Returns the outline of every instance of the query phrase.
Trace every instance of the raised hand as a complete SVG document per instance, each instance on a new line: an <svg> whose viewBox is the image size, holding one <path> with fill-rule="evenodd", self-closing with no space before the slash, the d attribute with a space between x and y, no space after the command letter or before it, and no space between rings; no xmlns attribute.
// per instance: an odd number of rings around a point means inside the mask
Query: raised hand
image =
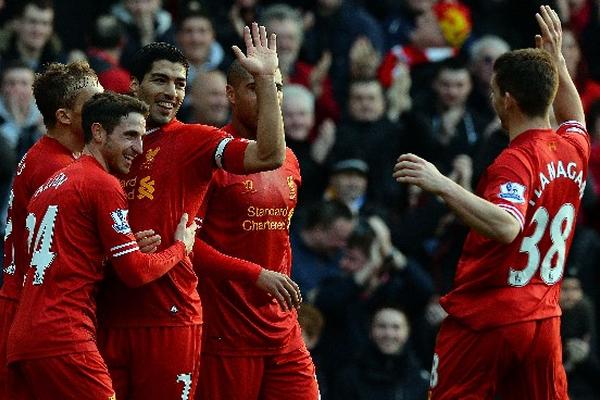
<svg viewBox="0 0 600 400"><path fill-rule="evenodd" d="M541 31L541 35L535 35L536 47L545 49L550 53L557 62L562 60L562 50L561 52L562 40L562 29L560 20L558 15L550 6L540 6L540 12L535 16Z"/></svg>
<svg viewBox="0 0 600 400"><path fill-rule="evenodd" d="M393 177L400 183L406 183L415 185L426 191L436 194L438 194L445 188L448 183L449 179L439 172L433 164L413 154L408 153L400 156L394 167Z"/></svg>
<svg viewBox="0 0 600 400"><path fill-rule="evenodd" d="M258 287L274 297L280 305L281 309L285 311L289 311L294 307L298 308L302 300L300 290L297 284L290 278L284 274L269 270L263 268L256 282L257 287Z"/></svg>
<svg viewBox="0 0 600 400"><path fill-rule="evenodd" d="M266 27L262 26L259 27L257 23L253 23L251 29L247 26L244 27L243 37L246 47L246 55L237 46L233 46L232 48L237 58L245 69L254 76L261 75L274 75L278 67L278 58L276 50L276 36L273 32L267 39Z"/></svg>

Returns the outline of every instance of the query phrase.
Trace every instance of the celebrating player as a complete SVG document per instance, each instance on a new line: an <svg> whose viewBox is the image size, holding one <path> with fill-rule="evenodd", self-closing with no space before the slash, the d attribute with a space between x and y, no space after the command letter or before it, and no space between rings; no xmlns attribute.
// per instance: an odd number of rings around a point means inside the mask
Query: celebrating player
<svg viewBox="0 0 600 400"><path fill-rule="evenodd" d="M277 168L282 165L285 155L285 145L281 112L274 79L277 63L275 36L268 37L264 27L253 24L252 29L246 27L244 31L246 54L234 46L234 51L239 61L254 77L258 108L256 141L238 139L216 128L202 125L186 125L176 120L175 116L184 99L188 62L178 49L163 43L152 43L140 49L133 62L133 92L151 107L147 123L150 129L144 139L144 153L133 165L130 173L121 178L128 196L131 222L136 229L152 228L162 235L173 230L181 213L197 214L214 169L221 168L234 173L248 173ZM101 320L105 328L100 341L102 353L107 362L118 398L175 400L193 398L199 362L202 313L197 288L197 279L190 261L186 259L158 280L133 291L114 278L103 292Z"/></svg>
<svg viewBox="0 0 600 400"><path fill-rule="evenodd" d="M267 400L271 399L310 400L319 398L314 366L310 356L303 343L295 309L267 294L250 281L230 280L203 274L201 259L199 265L199 290L204 306L204 316L200 382L196 398L204 400ZM291 252L289 240L289 225L296 205L300 178L299 164L292 151L288 148L284 165L276 170L243 176L231 174L222 170L216 171L209 187L200 237L207 243L223 253L253 262L267 269L289 276L291 272ZM232 122L223 129L236 137L251 139L256 138L258 109L255 90L255 78L238 62L234 62L227 73L227 93L232 111ZM278 69L275 78L281 102L282 77ZM203 256L199 252L194 261Z"/></svg>
<svg viewBox="0 0 600 400"><path fill-rule="evenodd" d="M12 322L23 283L23 279L27 266L27 234L25 224L27 213L27 206L35 190L56 172L75 160L83 149L83 134L81 126L81 112L83 104L94 94L103 90L95 73L85 62L74 62L67 65L57 63L49 64L44 71L36 77L33 87L36 104L43 117L47 132L26 154L19 164L10 194L4 253L4 282L0 291L0 398L7 398L6 342Z"/></svg>
<svg viewBox="0 0 600 400"><path fill-rule="evenodd" d="M30 248L30 260L19 304L8 339L7 356L17 378L12 386L18 391L27 390L33 398L56 399L72 398L83 399L104 399L115 398L107 368L98 351L96 343L95 293L105 274L105 259L110 260L115 274L128 286L137 287L157 278L183 259L192 248L196 227L194 222L186 229L187 215L183 216L175 231L173 244L161 253L146 255L141 253L129 226L126 196L118 180L111 174L128 172L133 159L141 153L147 106L136 98L108 93L99 93L84 105L82 116L86 145L84 155L77 161L62 169L36 190L29 205L26 223Z"/></svg>
<svg viewBox="0 0 600 400"><path fill-rule="evenodd" d="M492 398L496 392L506 399L567 399L566 378L562 363L560 331L559 287L572 238L578 209L585 185L590 148L589 138L585 129L582 105L561 53L561 24L556 12L544 5L536 16L542 35L536 36L537 49L516 50L505 54L496 61L492 81L492 95L494 107L510 137L510 144L489 167L479 183L477 196L468 192L439 173L432 164L412 154L401 155L395 167L394 177L400 182L414 184L441 197L456 214L471 228L458 265L453 290L440 301L449 316L443 323L437 340L431 376L431 399ZM560 127L555 131L550 128L549 115L551 104Z"/></svg>

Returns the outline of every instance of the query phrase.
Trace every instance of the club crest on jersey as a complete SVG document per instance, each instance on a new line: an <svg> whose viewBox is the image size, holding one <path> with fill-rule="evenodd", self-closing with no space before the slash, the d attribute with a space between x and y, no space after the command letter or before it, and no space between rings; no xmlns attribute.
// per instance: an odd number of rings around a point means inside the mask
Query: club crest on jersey
<svg viewBox="0 0 600 400"><path fill-rule="evenodd" d="M289 199L292 200L296 198L297 192L296 185L294 181L293 176L288 176L287 179L287 183L289 190Z"/></svg>
<svg viewBox="0 0 600 400"><path fill-rule="evenodd" d="M114 223L112 226L114 230L118 233L123 234L127 234L131 233L131 229L128 222L127 215L129 210L118 209L110 213Z"/></svg>
<svg viewBox="0 0 600 400"><path fill-rule="evenodd" d="M148 149L146 153L145 154L145 161L142 163L141 168L145 169L149 169L154 161L154 160L160 149L160 147L159 147L152 149Z"/></svg>
<svg viewBox="0 0 600 400"><path fill-rule="evenodd" d="M507 183L500 185L500 193L497 195L501 198L510 202L520 204L525 203L525 191L526 187L518 183L511 182L507 182Z"/></svg>
<svg viewBox="0 0 600 400"><path fill-rule="evenodd" d="M252 194L257 192L258 191L254 188L254 184L253 180L249 179L244 181L243 180L242 186L243 184L242 194Z"/></svg>

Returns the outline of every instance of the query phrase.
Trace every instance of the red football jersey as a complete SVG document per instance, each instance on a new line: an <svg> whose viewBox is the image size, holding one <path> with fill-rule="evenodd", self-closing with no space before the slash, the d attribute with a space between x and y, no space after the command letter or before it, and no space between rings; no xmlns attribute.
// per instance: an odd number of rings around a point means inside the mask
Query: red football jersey
<svg viewBox="0 0 600 400"><path fill-rule="evenodd" d="M138 271L147 271L157 264L171 267L184 258L186 248L181 241L160 254L144 255L140 253L127 219L127 201L119 182L115 177L107 173L92 156L84 156L78 161L66 167L53 176L35 192L29 205L26 223L30 250L29 267L26 274L20 302L8 340L8 360L11 361L95 350L96 298L99 280L103 280L106 260L110 260L120 276L130 276Z"/></svg>
<svg viewBox="0 0 600 400"><path fill-rule="evenodd" d="M214 172L203 209L204 216L199 236L210 245L225 254L253 262L265 268L290 276L292 259L289 238L289 226L297 201L298 188L301 182L299 164L293 152L288 147L284 165L276 170L240 176L221 170ZM254 282L211 279L200 276L198 288L203 302L204 318L202 351L206 353L240 355L262 355L293 350L301 346L302 341L296 311L283 312L275 299L256 287ZM222 128L236 136L233 127L229 125Z"/></svg>
<svg viewBox="0 0 600 400"><path fill-rule="evenodd" d="M27 215L27 206L35 190L44 183L55 173L75 160L74 155L65 147L56 140L44 135L25 155L18 166L10 194L9 205L4 247L4 269L3 284L0 290L0 297L17 300L23 284L23 278L25 273L27 256L25 219Z"/></svg>
<svg viewBox="0 0 600 400"><path fill-rule="evenodd" d="M244 152L248 142L233 138L225 132L210 126L185 124L174 120L164 126L147 134L144 138L144 153L134 161L129 174L120 180L128 198L131 224L135 232L153 228L162 238L161 249L173 243L172 234L184 212L191 216L196 215L204 198L213 170L220 165L236 172L242 172ZM202 323L200 299L197 290L197 278L188 257L184 261L159 279L133 291L117 279L109 278L103 288L99 309L103 323L107 326L182 326Z"/></svg>
<svg viewBox="0 0 600 400"><path fill-rule="evenodd" d="M453 290L441 299L441 304L448 313L476 329L556 316L560 315L558 300L561 280L575 229L577 213L585 185L590 148L590 141L584 127L580 123L570 121L561 125L556 132L552 130L529 130L516 137L487 170L478 185L478 194L507 211L519 221L522 229L514 241L506 245L484 237L471 230L465 242L462 254L458 264Z"/></svg>

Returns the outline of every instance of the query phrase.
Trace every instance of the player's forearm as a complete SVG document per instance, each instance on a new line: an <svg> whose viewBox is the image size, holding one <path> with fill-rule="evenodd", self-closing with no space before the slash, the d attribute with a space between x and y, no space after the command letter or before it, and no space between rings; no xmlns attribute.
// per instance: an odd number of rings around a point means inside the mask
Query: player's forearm
<svg viewBox="0 0 600 400"><path fill-rule="evenodd" d="M568 72L564 58L563 58L557 63L559 82L559 86L553 105L555 117L559 124L571 120L575 120L585 125L585 116L581 100L575 85Z"/></svg>
<svg viewBox="0 0 600 400"><path fill-rule="evenodd" d="M285 143L282 114L277 94L277 89L273 76L256 76L255 79L258 107L257 133L256 142L249 145L244 162L247 172L251 172L275 169L281 166L285 158Z"/></svg>
<svg viewBox="0 0 600 400"><path fill-rule="evenodd" d="M240 280L255 282L258 278L262 269L260 265L222 253L202 240L196 239L194 246L193 256L192 261L196 272L199 276L206 275L219 279Z"/></svg>
<svg viewBox="0 0 600 400"><path fill-rule="evenodd" d="M494 204L466 190L459 185L449 180L447 187L440 195L451 210L468 226L480 234L488 238L504 243L509 243L513 241L520 231L520 227L516 219L511 215Z"/></svg>
<svg viewBox="0 0 600 400"><path fill-rule="evenodd" d="M177 241L167 249L155 254L144 254L137 250L125 255L121 257L113 258L113 264L115 271L121 280L129 287L138 287L151 282L161 277L165 274L186 257L186 250L183 242Z"/></svg>

